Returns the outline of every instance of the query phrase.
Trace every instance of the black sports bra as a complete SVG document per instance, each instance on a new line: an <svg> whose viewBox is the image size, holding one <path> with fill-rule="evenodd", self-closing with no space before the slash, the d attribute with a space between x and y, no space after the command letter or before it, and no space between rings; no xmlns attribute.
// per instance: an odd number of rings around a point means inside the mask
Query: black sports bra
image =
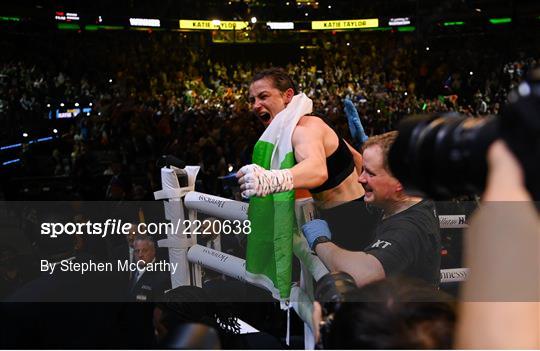
<svg viewBox="0 0 540 351"><path fill-rule="evenodd" d="M338 136L339 140L339 144L336 151L326 158L326 162L328 178L324 183L317 187L309 190L313 194L322 192L334 188L344 181L354 170L354 160L352 154L344 140Z"/></svg>

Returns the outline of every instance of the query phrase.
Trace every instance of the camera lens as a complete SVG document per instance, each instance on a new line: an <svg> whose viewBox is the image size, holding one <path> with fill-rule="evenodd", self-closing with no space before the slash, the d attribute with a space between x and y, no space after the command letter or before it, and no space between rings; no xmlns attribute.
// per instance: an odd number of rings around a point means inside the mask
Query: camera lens
<svg viewBox="0 0 540 351"><path fill-rule="evenodd" d="M389 165L394 176L399 179L409 194L426 195L436 199L449 198L458 195L478 193L484 188L487 169L486 159L485 155L489 146L497 136L497 119L493 117L479 118L469 118L455 114L441 115L412 116L402 121L398 128L399 134L389 153Z"/></svg>
<svg viewBox="0 0 540 351"><path fill-rule="evenodd" d="M345 294L350 291L356 289L356 284L353 278L348 274L344 272L332 272L323 276L317 283L315 291L315 299L321 303L334 302L342 302Z"/></svg>

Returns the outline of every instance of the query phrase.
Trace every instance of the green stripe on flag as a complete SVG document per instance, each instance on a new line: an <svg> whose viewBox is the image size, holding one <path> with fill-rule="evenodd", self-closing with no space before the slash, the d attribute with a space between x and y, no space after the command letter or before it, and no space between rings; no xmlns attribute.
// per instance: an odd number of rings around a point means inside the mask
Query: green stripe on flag
<svg viewBox="0 0 540 351"><path fill-rule="evenodd" d="M291 278L293 233L297 230L295 211L295 191L289 191L275 194L271 194L264 197L252 197L248 212L252 230L248 238L246 257L246 270L251 274L272 282L274 291L279 292L279 297L285 299L289 297L291 289ZM253 154L253 162L266 169L270 168L271 157L275 146L271 143L259 140L255 146ZM292 168L295 163L294 154L290 151L281 162L280 169Z"/></svg>
<svg viewBox="0 0 540 351"><path fill-rule="evenodd" d="M259 140L254 147L252 158L253 162L266 169L270 169L271 156L274 149L274 145L268 142Z"/></svg>

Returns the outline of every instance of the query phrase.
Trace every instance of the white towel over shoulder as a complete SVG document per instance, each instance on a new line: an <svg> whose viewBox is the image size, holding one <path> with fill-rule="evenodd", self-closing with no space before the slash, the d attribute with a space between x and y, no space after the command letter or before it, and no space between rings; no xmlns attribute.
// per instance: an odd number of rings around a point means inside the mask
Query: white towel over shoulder
<svg viewBox="0 0 540 351"><path fill-rule="evenodd" d="M301 117L312 112L313 104L312 100L303 93L294 96L291 101L284 110L277 114L277 115L262 135L259 140L268 142L274 145L271 161L271 169L280 169L280 166L285 156L293 150L292 145L292 135L295 127Z"/></svg>

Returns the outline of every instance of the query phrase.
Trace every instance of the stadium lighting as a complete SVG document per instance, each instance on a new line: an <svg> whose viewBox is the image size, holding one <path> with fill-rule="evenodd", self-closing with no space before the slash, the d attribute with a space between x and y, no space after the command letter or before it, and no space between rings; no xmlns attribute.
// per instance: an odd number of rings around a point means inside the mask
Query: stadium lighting
<svg viewBox="0 0 540 351"><path fill-rule="evenodd" d="M0 146L0 151L2 151L10 149L18 148L22 146L22 144L20 143L16 143L18 144L13 144L4 146Z"/></svg>
<svg viewBox="0 0 540 351"><path fill-rule="evenodd" d="M243 30L249 28L249 21L222 21L217 19L211 20L199 20L179 19L179 25L180 29L199 30L215 30L217 29L225 31L234 30Z"/></svg>
<svg viewBox="0 0 540 351"><path fill-rule="evenodd" d="M526 97L530 95L531 91L529 84L525 83L527 82L522 82L518 87L518 91L521 96Z"/></svg>
<svg viewBox="0 0 540 351"><path fill-rule="evenodd" d="M88 31L107 30L121 30L126 29L122 26L118 26L100 25L85 25L84 29Z"/></svg>
<svg viewBox="0 0 540 351"><path fill-rule="evenodd" d="M510 18L493 18L488 20L491 22L489 23L494 24L502 24L511 23L512 21L512 19Z"/></svg>
<svg viewBox="0 0 540 351"><path fill-rule="evenodd" d="M251 17L251 20L250 20L252 24L258 23L257 22L257 18L255 17Z"/></svg>
<svg viewBox="0 0 540 351"><path fill-rule="evenodd" d="M54 138L51 136L48 137L40 138L34 141L34 142L38 143L52 140Z"/></svg>
<svg viewBox="0 0 540 351"><path fill-rule="evenodd" d="M294 23L292 22L267 22L267 26L271 29L273 30L286 29L294 29Z"/></svg>
<svg viewBox="0 0 540 351"><path fill-rule="evenodd" d="M56 13L55 11L55 16L54 18L58 21L64 21L68 22L75 21L79 21L80 19L78 13L70 12L66 13L57 11Z"/></svg>
<svg viewBox="0 0 540 351"><path fill-rule="evenodd" d="M415 31L415 26L400 26L396 28L399 30L397 31L402 32L410 32Z"/></svg>
<svg viewBox="0 0 540 351"><path fill-rule="evenodd" d="M57 26L58 29L63 30L80 30L80 26L78 24L66 23L58 23Z"/></svg>
<svg viewBox="0 0 540 351"><path fill-rule="evenodd" d="M130 18L129 21L131 26L148 27L162 27L159 19L136 18Z"/></svg>
<svg viewBox="0 0 540 351"><path fill-rule="evenodd" d="M446 26L461 26L465 24L465 22L461 21L456 21L452 22L444 22L443 25Z"/></svg>
<svg viewBox="0 0 540 351"><path fill-rule="evenodd" d="M411 23L410 18L408 17L403 17L401 18L391 18L388 23L389 26L397 26L410 25Z"/></svg>
<svg viewBox="0 0 540 351"><path fill-rule="evenodd" d="M11 17L1 16L0 19L0 21L14 21L18 22L22 19L19 17Z"/></svg>
<svg viewBox="0 0 540 351"><path fill-rule="evenodd" d="M80 18L78 14L76 13L66 13L66 18L69 22L71 20L76 21L80 20Z"/></svg>
<svg viewBox="0 0 540 351"><path fill-rule="evenodd" d="M323 21L312 21L311 23L312 29L317 30L332 30L339 29L337 30L352 29L379 28L379 20L376 18L372 19L353 19L345 20Z"/></svg>
<svg viewBox="0 0 540 351"><path fill-rule="evenodd" d="M6 161L2 163L3 166L7 166L7 165L15 163L20 162L20 159L14 159L12 160Z"/></svg>

